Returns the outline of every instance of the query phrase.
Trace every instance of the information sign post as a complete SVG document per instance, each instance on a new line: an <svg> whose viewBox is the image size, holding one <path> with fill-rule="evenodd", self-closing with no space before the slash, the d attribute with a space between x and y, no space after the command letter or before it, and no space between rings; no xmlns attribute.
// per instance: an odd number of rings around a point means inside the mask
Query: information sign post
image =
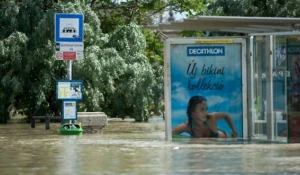
<svg viewBox="0 0 300 175"><path fill-rule="evenodd" d="M66 100L77 100L82 99L83 93L81 90L83 89L83 82L77 87L70 85L77 82L72 81L72 60L83 60L84 56L83 52L84 50L84 43L83 45L84 37L84 28L83 26L84 18L83 14L55 14L55 43L56 41L55 48L56 52L55 54L56 60L67 60L67 79L70 81L61 82L63 81L57 83L57 99ZM77 110L77 105L76 101L63 101L63 119L70 119L70 123L72 123L71 119L75 120L69 116L75 116L71 113ZM68 114L68 117L64 116ZM76 105L69 105L74 104Z"/></svg>

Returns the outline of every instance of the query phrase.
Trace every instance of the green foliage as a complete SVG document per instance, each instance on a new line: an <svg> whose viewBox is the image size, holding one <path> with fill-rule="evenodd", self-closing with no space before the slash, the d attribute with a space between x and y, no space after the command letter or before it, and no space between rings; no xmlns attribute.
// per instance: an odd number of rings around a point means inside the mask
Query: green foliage
<svg viewBox="0 0 300 175"><path fill-rule="evenodd" d="M133 22L139 25L142 25L152 23L152 17L160 12L165 9L168 5L164 1L158 0L145 1L139 0L128 0L124 2L118 3L117 1L105 0L94 0L92 4L91 3L91 8L95 11L102 23L102 28L103 32L107 33L111 33L120 26L129 24Z"/></svg>
<svg viewBox="0 0 300 175"><path fill-rule="evenodd" d="M115 82L116 91L111 98L118 103L112 103L112 107L116 109L112 115L118 116L122 118L131 113L134 118L138 121L147 121L149 116L148 108L144 108L150 105L153 94L154 79L153 70L151 66L146 57L142 54L146 48L146 41L144 36L141 30L138 26L134 24L127 25L129 26L124 26L116 30L111 36L107 45L109 47L115 48L124 60L125 68L123 73Z"/></svg>
<svg viewBox="0 0 300 175"><path fill-rule="evenodd" d="M145 55L148 59L151 64L155 66L158 64L163 66L164 61L163 58L163 44L161 41L161 37L159 33L159 32L151 30L145 29L143 29L143 34L145 35L146 39L146 49L144 52Z"/></svg>
<svg viewBox="0 0 300 175"><path fill-rule="evenodd" d="M254 104L257 115L261 115L262 110L261 103L261 97L259 96L258 95L255 99Z"/></svg>
<svg viewBox="0 0 300 175"><path fill-rule="evenodd" d="M142 51L145 50L146 46L146 41L144 36L142 33L140 28L136 25L132 23L126 26L123 26L118 29L112 34L108 43L107 46L115 48L124 58L128 55L134 55L134 54Z"/></svg>
<svg viewBox="0 0 300 175"><path fill-rule="evenodd" d="M208 14L212 15L229 16L254 16L277 17L296 17L300 16L300 15L299 6L300 8L299 0L291 0L287 1L281 0L250 0L252 1L246 0L236 0L232 1L222 0L218 0L211 2L209 6L208 7Z"/></svg>
<svg viewBox="0 0 300 175"><path fill-rule="evenodd" d="M201 31L182 31L178 33L180 34L179 35L183 37L202 37L206 35Z"/></svg>
<svg viewBox="0 0 300 175"><path fill-rule="evenodd" d="M26 43L28 39L25 35L19 32L15 32L5 39L0 41L0 74L1 78L0 91L1 92L0 97L0 123L6 123L9 118L9 114L7 110L9 105L16 102L16 98L22 94L24 90L24 85L25 83L22 77L25 71L22 68L25 62L23 55L26 54L26 49L27 45Z"/></svg>
<svg viewBox="0 0 300 175"><path fill-rule="evenodd" d="M85 18L84 27L84 32L85 59L82 61L73 61L73 79L80 79L84 80L85 90L84 99L79 105L79 111L103 111L112 116L124 117L129 116L133 117L138 121L147 121L149 116L149 106L157 102L157 98L162 95L162 71L152 67L148 59L144 54L147 48L146 39L140 27L133 23L119 27L109 35L102 32L100 20L91 8L91 3L78 0L72 0L55 3L53 1L31 0L23 0L15 4L11 1L7 1L1 6L0 15L1 13L0 21L2 25L0 29L0 81L0 109L1 123L5 123L9 117L7 110L8 106L12 104L18 109L22 109L27 116L48 114L53 115L61 115L61 102L56 99L56 79L66 79L67 72L66 61L55 61L54 24L54 13L83 13ZM156 53L160 46L152 53Z"/></svg>
<svg viewBox="0 0 300 175"><path fill-rule="evenodd" d="M210 2L207 6L207 11L206 9L204 15L229 16L247 16L270 17L300 17L300 12L299 10L300 6L300 0L291 0L287 1L281 0L229 0L231 1L225 0L216 0ZM237 35L237 33L234 34L226 32L227 33L221 32L213 32L210 34L214 36L217 35Z"/></svg>
<svg viewBox="0 0 300 175"><path fill-rule="evenodd" d="M190 17L197 16L205 13L207 6L207 4L209 4L212 2L214 2L214 0L169 0L170 5L172 5L174 11L182 13L183 12L187 12L187 16Z"/></svg>

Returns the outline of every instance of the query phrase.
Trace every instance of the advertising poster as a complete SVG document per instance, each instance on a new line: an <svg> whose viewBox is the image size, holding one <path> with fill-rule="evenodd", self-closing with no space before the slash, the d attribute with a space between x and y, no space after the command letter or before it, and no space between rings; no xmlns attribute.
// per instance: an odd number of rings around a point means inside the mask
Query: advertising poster
<svg viewBox="0 0 300 175"><path fill-rule="evenodd" d="M169 44L170 54L170 109L172 137L220 137L221 134L225 134L228 137L232 137L233 131L228 122L229 119L237 132L237 137L243 137L243 83L242 79L243 75L242 70L242 46L241 42L236 42L229 40L197 40L190 44ZM197 122L195 111L191 111L193 104L202 99L203 96L206 100L206 108L198 108L203 111L207 110L207 115L201 121L205 126L203 131L194 129ZM215 121L219 135L212 132L214 123L210 116L219 116L222 114L221 118ZM189 123L187 132L182 131L178 132L178 128L182 127L185 123ZM225 118L224 112L227 114ZM186 126L183 130L187 130ZM201 132L207 132L202 134Z"/></svg>
<svg viewBox="0 0 300 175"><path fill-rule="evenodd" d="M287 64L288 69L290 72L290 76L288 80L288 99L290 99L291 104L299 104L299 96L300 90L299 86L300 80L300 38L296 37L290 37L288 40L288 50L287 54L288 60L288 66ZM298 108L294 108L292 109L289 110L298 111Z"/></svg>
<svg viewBox="0 0 300 175"><path fill-rule="evenodd" d="M77 118L77 105L76 101L63 101L63 120L76 120Z"/></svg>
<svg viewBox="0 0 300 175"><path fill-rule="evenodd" d="M300 141L300 95L299 97L300 91L299 85L300 83L300 39L299 37L292 36L288 38L287 51L287 56L288 60L287 65L289 72L290 70L290 75L287 80L288 87L288 97L287 95L288 103L288 142L291 143L299 143Z"/></svg>
<svg viewBox="0 0 300 175"><path fill-rule="evenodd" d="M57 99L60 100L82 100L83 98L83 81L81 80L57 80L56 87L57 85Z"/></svg>

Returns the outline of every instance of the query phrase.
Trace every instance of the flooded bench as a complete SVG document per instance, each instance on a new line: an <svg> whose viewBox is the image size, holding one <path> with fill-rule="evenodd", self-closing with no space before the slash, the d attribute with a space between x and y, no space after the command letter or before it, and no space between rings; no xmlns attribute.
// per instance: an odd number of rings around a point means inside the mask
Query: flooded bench
<svg viewBox="0 0 300 175"><path fill-rule="evenodd" d="M38 119L40 120L43 119L45 120L45 127L46 131L48 129L50 129L50 120L52 119L61 120L62 117L60 116L54 116L47 115L43 116L32 116L31 119L31 128L35 128L35 120Z"/></svg>
<svg viewBox="0 0 300 175"><path fill-rule="evenodd" d="M103 129L108 123L107 115L105 113L101 112L77 112L77 122L80 123L81 123L82 128L88 132L98 132L103 133ZM35 128L35 120L38 119L44 119L45 121L45 130L50 129L50 120L56 119L57 120L62 120L62 117L60 116L54 116L47 115L43 116L32 116L31 119L31 128ZM60 121L63 123L68 122L68 120L63 120L65 121Z"/></svg>

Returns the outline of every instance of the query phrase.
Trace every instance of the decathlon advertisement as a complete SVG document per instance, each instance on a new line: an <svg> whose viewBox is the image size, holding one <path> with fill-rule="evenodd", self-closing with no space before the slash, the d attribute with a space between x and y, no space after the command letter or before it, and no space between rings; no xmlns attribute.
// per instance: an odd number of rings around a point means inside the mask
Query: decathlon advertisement
<svg viewBox="0 0 300 175"><path fill-rule="evenodd" d="M176 41L170 41L166 47L169 51L165 56L169 57L169 62L165 63L167 74L165 72L166 81L166 95L170 103L167 102L169 113L171 132L174 139L174 135L173 131L175 127L178 135L185 137L191 136L191 133L177 130L179 126L183 126L188 120L188 116L187 111L189 106L192 106L197 100L189 103L191 98L197 99L205 98L207 102L207 110L208 114L225 113L229 114L229 119L222 118L215 122L218 130L230 137L232 134L232 129L229 127L228 120L231 120L238 133L238 137L243 137L244 133L245 119L244 112L245 108L245 104L246 89L241 85L246 83L242 76L246 74L242 67L245 67L244 59L242 58L244 45L243 39L234 40L228 39L212 40L209 39L205 40L187 40L186 42L180 41L177 44ZM214 125L214 121L209 121L210 125ZM200 131L191 129L194 132L202 132ZM206 126L206 129L214 126ZM167 72L170 71L169 78ZM193 124L188 127L193 128Z"/></svg>

